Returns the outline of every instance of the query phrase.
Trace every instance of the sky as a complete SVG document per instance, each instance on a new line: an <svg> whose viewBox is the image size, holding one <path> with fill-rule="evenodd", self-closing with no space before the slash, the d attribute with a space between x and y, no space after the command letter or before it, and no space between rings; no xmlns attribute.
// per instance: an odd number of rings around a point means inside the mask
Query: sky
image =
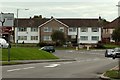
<svg viewBox="0 0 120 80"><path fill-rule="evenodd" d="M108 21L111 21L118 17L118 7L115 5L118 5L119 0L33 0L35 1L31 0L8 0L10 1L6 0L0 0L0 11L4 13L14 13L14 17L16 18L17 13L17 9L19 9L18 16L20 18L26 18L33 17L35 15L42 15L43 17L50 18L52 16L56 18L98 18L100 16ZM30 9L28 10L23 10L25 9Z"/></svg>

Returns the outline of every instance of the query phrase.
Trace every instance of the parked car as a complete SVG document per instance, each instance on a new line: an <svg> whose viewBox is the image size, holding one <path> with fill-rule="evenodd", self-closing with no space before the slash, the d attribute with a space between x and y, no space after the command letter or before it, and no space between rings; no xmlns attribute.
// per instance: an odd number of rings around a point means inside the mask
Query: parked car
<svg viewBox="0 0 120 80"><path fill-rule="evenodd" d="M113 54L114 50L112 49L107 49L105 53L105 57L113 57Z"/></svg>
<svg viewBox="0 0 120 80"><path fill-rule="evenodd" d="M0 48L8 48L9 46L9 45L5 39L1 38L0 39Z"/></svg>
<svg viewBox="0 0 120 80"><path fill-rule="evenodd" d="M52 46L45 46L40 49L48 52L55 52L55 48Z"/></svg>
<svg viewBox="0 0 120 80"><path fill-rule="evenodd" d="M118 58L120 58L120 48L115 48L113 52L113 59Z"/></svg>

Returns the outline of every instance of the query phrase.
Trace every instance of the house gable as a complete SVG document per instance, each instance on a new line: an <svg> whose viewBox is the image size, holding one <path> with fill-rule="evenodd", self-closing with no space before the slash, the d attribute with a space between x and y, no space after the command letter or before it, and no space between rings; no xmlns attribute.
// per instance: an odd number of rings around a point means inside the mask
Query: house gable
<svg viewBox="0 0 120 80"><path fill-rule="evenodd" d="M49 23L54 21L58 23L63 26L68 27L66 28L70 27L68 26L62 22L54 18L51 18L51 19L40 25L39 27L45 26L46 24L50 24Z"/></svg>

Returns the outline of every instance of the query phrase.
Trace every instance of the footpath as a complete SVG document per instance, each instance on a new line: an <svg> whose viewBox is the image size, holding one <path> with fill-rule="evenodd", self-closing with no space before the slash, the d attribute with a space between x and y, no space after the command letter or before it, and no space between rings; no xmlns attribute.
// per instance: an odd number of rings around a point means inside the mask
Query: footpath
<svg viewBox="0 0 120 80"><path fill-rule="evenodd" d="M11 60L10 62L14 62L20 64L24 64L37 63L44 63L47 62L45 63L50 62L62 62L73 61L77 61L74 59L52 59L50 60ZM10 64L2 64L2 66L5 66ZM7 62L9 61L0 61L1 62Z"/></svg>

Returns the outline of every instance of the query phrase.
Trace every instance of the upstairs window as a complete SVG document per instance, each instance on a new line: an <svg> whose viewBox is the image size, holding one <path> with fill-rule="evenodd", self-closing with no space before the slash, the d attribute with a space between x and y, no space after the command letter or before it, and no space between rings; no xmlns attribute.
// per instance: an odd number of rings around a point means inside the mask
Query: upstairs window
<svg viewBox="0 0 120 80"><path fill-rule="evenodd" d="M76 32L76 28L69 28L69 32Z"/></svg>
<svg viewBox="0 0 120 80"><path fill-rule="evenodd" d="M52 32L52 28L50 27L44 27L44 32Z"/></svg>
<svg viewBox="0 0 120 80"><path fill-rule="evenodd" d="M99 28L92 28L92 32L99 32Z"/></svg>
<svg viewBox="0 0 120 80"><path fill-rule="evenodd" d="M88 32L88 28L81 28L81 32Z"/></svg>
<svg viewBox="0 0 120 80"><path fill-rule="evenodd" d="M38 30L38 28L36 28L32 27L31 30L31 32L37 32Z"/></svg>
<svg viewBox="0 0 120 80"><path fill-rule="evenodd" d="M23 32L27 31L27 28L23 27L19 27L18 30L18 31Z"/></svg>
<svg viewBox="0 0 120 80"><path fill-rule="evenodd" d="M59 30L63 32L64 32L64 27L60 27Z"/></svg>

